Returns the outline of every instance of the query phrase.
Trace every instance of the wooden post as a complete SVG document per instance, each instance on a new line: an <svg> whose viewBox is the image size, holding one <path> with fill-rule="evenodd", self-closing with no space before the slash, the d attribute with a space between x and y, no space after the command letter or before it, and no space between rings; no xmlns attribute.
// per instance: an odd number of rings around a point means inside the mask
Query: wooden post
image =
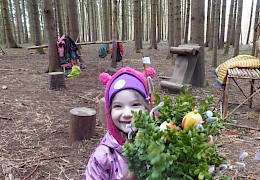
<svg viewBox="0 0 260 180"><path fill-rule="evenodd" d="M223 92L224 90L223 94L224 92L223 101L223 118L226 118L228 111L228 103L229 89L229 85L230 81L229 83L229 77L227 77L226 83L226 87L225 85Z"/></svg>
<svg viewBox="0 0 260 180"><path fill-rule="evenodd" d="M99 118L100 122L106 126L106 119L105 104L105 98L104 97L100 99L99 115Z"/></svg>
<svg viewBox="0 0 260 180"><path fill-rule="evenodd" d="M49 75L49 83L50 87L48 87L52 90L58 90L66 88L65 83L64 77L64 73L62 72L50 72Z"/></svg>
<svg viewBox="0 0 260 180"><path fill-rule="evenodd" d="M85 139L89 139L93 136L95 132L96 118L96 112L95 110L91 108L81 107L76 107L78 108L71 109L70 112L71 116L70 123L70 133L69 131L70 139L73 141L81 140Z"/></svg>

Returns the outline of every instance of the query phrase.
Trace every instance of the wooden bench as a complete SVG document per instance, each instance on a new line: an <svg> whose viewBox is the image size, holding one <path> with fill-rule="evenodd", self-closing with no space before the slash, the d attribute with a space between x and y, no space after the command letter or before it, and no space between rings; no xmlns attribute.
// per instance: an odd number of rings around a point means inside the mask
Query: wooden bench
<svg viewBox="0 0 260 180"><path fill-rule="evenodd" d="M254 84L255 80L260 80L260 71L259 69L255 69L237 68L231 68L233 69L228 69L226 85L224 89L223 90L223 103L222 101L223 107L223 114L224 120L234 112L246 102L249 101L249 107L251 108L252 106L253 98L255 95L259 95L260 97L260 87L254 87ZM246 99L236 107L229 113L228 112L228 105L229 93L230 83L230 79L232 79L235 83ZM249 80L250 84L250 95L248 96L244 93L242 89L239 85L237 81L236 80L238 79Z"/></svg>
<svg viewBox="0 0 260 180"><path fill-rule="evenodd" d="M162 88L166 88L173 91L177 92L183 90L183 85L185 84L189 84L191 81L192 76L196 65L199 52L201 47L197 44L183 44L185 45L180 45L177 47L171 47L170 49L170 53L178 55L175 64L174 70L171 79L168 81L161 81L160 84Z"/></svg>

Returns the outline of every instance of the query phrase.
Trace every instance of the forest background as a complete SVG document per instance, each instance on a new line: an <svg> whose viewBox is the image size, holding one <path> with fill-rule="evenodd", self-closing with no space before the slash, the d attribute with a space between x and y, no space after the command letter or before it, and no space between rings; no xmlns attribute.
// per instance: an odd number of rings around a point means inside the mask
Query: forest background
<svg viewBox="0 0 260 180"><path fill-rule="evenodd" d="M68 141L69 110L77 106L85 106L99 109L99 99L103 94L103 88L99 83L97 78L101 70L107 70L114 65L108 56L98 64L98 54L99 44L103 42L124 41L125 55L123 64L142 70L140 63L142 55L151 56L152 64L159 76L170 76L173 71L174 59L169 51L170 47L188 43L195 43L200 45L204 48L196 68L191 90L198 100L212 93L218 100L222 92L216 83L212 71L221 63L239 54L257 55L257 48L259 13L260 1L226 0L214 0L210 1L196 0L110 0L65 0L0 0L1 4L0 21L1 32L0 36L1 88L1 112L0 117L1 121L0 158L1 167L0 172L0 178L37 179L77 179L82 176L86 162L90 154L99 142L105 130L106 130L97 117L96 134L92 139L80 142L72 143ZM259 104L250 109L246 106L242 106L233 116L242 125L246 125L251 128L229 128L220 139L220 149L222 155L234 161L243 150L250 152L251 158L247 160L247 169L237 172L230 172L229 177L257 179L260 172L255 170L259 161L252 160L259 150L259 132L256 128L259 124ZM77 79L66 79L67 90L51 92L48 88L48 74L44 73L47 67L49 71L61 70L56 46L57 38L64 34L69 35L79 45L82 59L87 67ZM231 108L240 103L242 95L237 92L233 92ZM159 90L160 94L176 97L176 95L166 91ZM159 85L160 78L155 79L156 88L160 89ZM249 83L244 83L243 88L249 87ZM255 97L254 102L259 102L259 96ZM242 46L241 42L248 45Z"/></svg>

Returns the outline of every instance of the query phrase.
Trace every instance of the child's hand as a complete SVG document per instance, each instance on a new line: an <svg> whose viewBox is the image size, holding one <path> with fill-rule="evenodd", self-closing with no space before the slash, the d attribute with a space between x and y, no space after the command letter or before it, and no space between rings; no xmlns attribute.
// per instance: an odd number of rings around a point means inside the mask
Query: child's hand
<svg viewBox="0 0 260 180"><path fill-rule="evenodd" d="M132 173L129 173L123 177L122 180L137 180L137 175Z"/></svg>

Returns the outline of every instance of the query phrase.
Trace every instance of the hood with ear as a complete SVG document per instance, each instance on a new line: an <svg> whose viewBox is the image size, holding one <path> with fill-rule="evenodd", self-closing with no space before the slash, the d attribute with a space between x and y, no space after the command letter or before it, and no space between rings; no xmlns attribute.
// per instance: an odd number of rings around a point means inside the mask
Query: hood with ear
<svg viewBox="0 0 260 180"><path fill-rule="evenodd" d="M148 90L147 85L146 78L144 74L129 67L124 67L126 68L122 68L116 72L113 76L111 76L107 73L101 73L99 79L100 77L100 82L104 85L106 85L105 92L105 107L106 121L108 130L121 146L122 145L124 144L124 141L120 133L120 132L114 124L111 118L110 110L110 106L113 98L115 94L122 90L128 89L132 89L138 91L149 103L148 98ZM155 74L155 72L153 68L149 68L147 72L147 74L152 76L153 78Z"/></svg>

